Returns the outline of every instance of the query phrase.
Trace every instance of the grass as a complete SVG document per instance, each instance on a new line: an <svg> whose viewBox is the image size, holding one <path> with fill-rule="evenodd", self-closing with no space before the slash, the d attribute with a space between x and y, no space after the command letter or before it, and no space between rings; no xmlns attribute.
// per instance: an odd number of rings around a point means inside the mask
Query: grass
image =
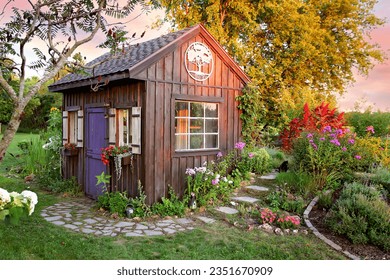
<svg viewBox="0 0 390 280"><path fill-rule="evenodd" d="M343 255L337 253L321 242L314 235L284 236L269 235L258 230L247 231L233 227L222 221L209 225L199 226L194 230L167 236L145 237L99 237L74 232L47 222L40 215L41 210L59 201L68 199L45 192L34 185L26 185L21 178L8 178L4 176L5 168L0 168L0 188L19 192L28 188L38 193L39 200L35 212L29 218L22 220L20 224L15 226L0 222L0 259L17 260L94 260L99 259L120 260L124 259L139 260L151 260L155 259L174 260L178 259L187 260L251 260L264 259L281 260L344 259ZM15 159L11 157L5 163L10 165L15 164ZM17 135L16 141L23 139L27 135ZM10 149L16 147L14 142Z"/></svg>

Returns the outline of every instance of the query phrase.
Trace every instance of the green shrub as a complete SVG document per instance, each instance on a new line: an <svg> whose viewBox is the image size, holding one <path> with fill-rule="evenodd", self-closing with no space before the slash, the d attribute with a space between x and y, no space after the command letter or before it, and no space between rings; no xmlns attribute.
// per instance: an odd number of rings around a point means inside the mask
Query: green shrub
<svg viewBox="0 0 390 280"><path fill-rule="evenodd" d="M274 191L276 192L272 192L267 196L266 201L270 206L273 210L284 210L290 212L292 212L298 214L302 214L307 204L305 200L300 196L296 196L292 194L285 191Z"/></svg>
<svg viewBox="0 0 390 280"><path fill-rule="evenodd" d="M137 197L129 199L129 204L133 209L133 216L143 218L148 217L152 215L151 208L146 202L147 197L143 190L143 188L140 181L139 181L138 186L138 191L139 195Z"/></svg>
<svg viewBox="0 0 390 280"><path fill-rule="evenodd" d="M258 174L263 174L270 171L271 169L271 158L266 149L264 148L256 148L247 154L251 162L251 171L252 171Z"/></svg>
<svg viewBox="0 0 390 280"><path fill-rule="evenodd" d="M126 212L126 208L129 203L129 198L128 198L126 193L116 192L108 193L110 192L106 192L104 193L98 197L98 207L103 208L107 210L111 213L116 213L121 217L125 216Z"/></svg>
<svg viewBox="0 0 390 280"><path fill-rule="evenodd" d="M359 137L365 136L367 132L366 129L369 126L373 126L375 131L375 135L380 137L384 137L390 133L390 112L372 112L368 111L363 113L359 112L349 112L344 115L346 119L348 124L354 128L354 132L356 132Z"/></svg>
<svg viewBox="0 0 390 280"><path fill-rule="evenodd" d="M182 216L184 215L187 208L187 199L181 201L172 188L169 188L169 194L167 198L163 197L161 202L160 202L153 204L151 210L153 213L163 217L168 216Z"/></svg>
<svg viewBox="0 0 390 280"><path fill-rule="evenodd" d="M276 181L278 185L282 186L285 191L305 197L309 197L314 195L316 191L316 187L314 179L312 175L306 172L302 172L288 171L289 172L284 172L277 174Z"/></svg>
<svg viewBox="0 0 390 280"><path fill-rule="evenodd" d="M324 191L319 194L319 198L317 204L320 209L324 209L328 210L332 207L333 203L333 191Z"/></svg>
<svg viewBox="0 0 390 280"><path fill-rule="evenodd" d="M281 164L283 162L287 160L287 157L281 150L268 147L265 148L271 159L270 166L271 169L275 169L279 167Z"/></svg>
<svg viewBox="0 0 390 280"><path fill-rule="evenodd" d="M385 201L381 198L380 193L374 185L369 187L358 183L353 183L347 185L341 194L339 199L330 210L326 219L327 225L336 233L344 235L354 243L359 244L371 243L387 251L390 251L390 208Z"/></svg>
<svg viewBox="0 0 390 280"><path fill-rule="evenodd" d="M375 183L383 186L384 190L384 195L390 199L390 171L386 168L380 168L376 169L373 177L371 177L371 180Z"/></svg>

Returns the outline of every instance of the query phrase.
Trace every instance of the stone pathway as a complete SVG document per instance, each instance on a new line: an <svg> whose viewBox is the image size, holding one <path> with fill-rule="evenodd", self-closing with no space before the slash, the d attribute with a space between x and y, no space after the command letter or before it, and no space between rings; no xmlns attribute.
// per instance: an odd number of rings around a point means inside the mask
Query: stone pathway
<svg viewBox="0 0 390 280"><path fill-rule="evenodd" d="M167 235L188 230L193 230L197 223L196 220L202 221L204 223L211 224L217 221L213 218L199 215L192 218L182 218L166 219L155 221L149 221L137 222L127 219L116 220L112 218L98 215L93 208L95 202L87 198L83 198L55 204L46 208L41 211L41 215L47 221L55 225L64 227L73 231L88 234L92 234L96 236L110 236L114 237L119 235L126 236L148 236ZM249 203L256 203L259 199L248 196L238 196L230 198L234 201ZM239 212L236 208L222 206L215 209L226 215L233 215ZM266 192L269 190L267 187L252 185L245 189L260 192ZM275 176L275 172L261 177L263 179L271 179Z"/></svg>
<svg viewBox="0 0 390 280"><path fill-rule="evenodd" d="M88 199L83 199L79 201L61 202L48 207L41 211L41 216L47 221L59 226L62 226L71 230L87 234L92 234L98 236L112 236L112 237L120 235L127 236L153 236L169 234L174 234L178 232L189 230L193 230L196 223L194 220L187 218L165 219L151 222L134 222L130 220L117 220L107 217L97 215L92 209L94 202Z"/></svg>

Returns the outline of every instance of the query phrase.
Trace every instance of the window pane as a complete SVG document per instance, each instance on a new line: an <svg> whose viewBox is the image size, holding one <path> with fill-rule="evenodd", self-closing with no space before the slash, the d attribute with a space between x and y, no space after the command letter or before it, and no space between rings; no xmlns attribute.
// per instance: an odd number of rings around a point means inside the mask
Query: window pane
<svg viewBox="0 0 390 280"><path fill-rule="evenodd" d="M206 117L210 117L217 118L218 116L218 106L217 104L205 103L205 107Z"/></svg>
<svg viewBox="0 0 390 280"><path fill-rule="evenodd" d="M128 110L123 110L122 120L123 122L123 143L124 145L128 145L129 143L128 134L129 130L128 121Z"/></svg>
<svg viewBox="0 0 390 280"><path fill-rule="evenodd" d="M203 133L204 131L204 120L202 119L191 119L190 122L190 133Z"/></svg>
<svg viewBox="0 0 390 280"><path fill-rule="evenodd" d="M176 102L175 107L175 117L187 117L189 116L188 111L188 102Z"/></svg>
<svg viewBox="0 0 390 280"><path fill-rule="evenodd" d="M190 135L190 149L202 149L203 147L203 135Z"/></svg>
<svg viewBox="0 0 390 280"><path fill-rule="evenodd" d="M176 118L175 121L175 133L188 133L188 128L187 130L188 124L188 119L186 118Z"/></svg>
<svg viewBox="0 0 390 280"><path fill-rule="evenodd" d="M205 121L206 125L205 125L206 127L206 131L204 132L209 133L217 133L218 131L218 119L206 119Z"/></svg>
<svg viewBox="0 0 390 280"><path fill-rule="evenodd" d="M185 135L176 135L176 139L175 148L177 150L184 150L188 149L187 144L187 137L189 136Z"/></svg>
<svg viewBox="0 0 390 280"><path fill-rule="evenodd" d="M218 148L218 135L207 135L205 136L206 140L206 143L205 148Z"/></svg>
<svg viewBox="0 0 390 280"><path fill-rule="evenodd" d="M190 117L204 117L204 108L203 103L190 103Z"/></svg>

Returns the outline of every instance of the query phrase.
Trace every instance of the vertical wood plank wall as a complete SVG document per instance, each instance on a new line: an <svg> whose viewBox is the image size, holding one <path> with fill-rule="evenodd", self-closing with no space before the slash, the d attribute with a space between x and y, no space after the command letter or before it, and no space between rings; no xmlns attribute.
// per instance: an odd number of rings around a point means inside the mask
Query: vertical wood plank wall
<svg viewBox="0 0 390 280"><path fill-rule="evenodd" d="M191 100L191 98L205 97L207 103L207 97L224 99L219 105L220 150L224 153L234 148L234 144L239 141L241 134L240 112L237 108L236 97L240 94L244 84L228 65L216 52L213 45L208 44L214 58L214 68L213 73L209 79L202 82L198 82L189 77L184 64L184 54L189 45L194 42L204 42L203 36L199 35L180 46L163 58L140 73L136 77L146 80L146 95L142 104L145 120L143 139L143 151L145 174L145 180L144 184L149 203L159 200L163 196L167 196L168 186L173 187L178 194L182 195L186 189L185 178L185 168L200 166L206 161L214 160L218 151L190 152L175 152L174 145L174 96L180 95Z"/></svg>

